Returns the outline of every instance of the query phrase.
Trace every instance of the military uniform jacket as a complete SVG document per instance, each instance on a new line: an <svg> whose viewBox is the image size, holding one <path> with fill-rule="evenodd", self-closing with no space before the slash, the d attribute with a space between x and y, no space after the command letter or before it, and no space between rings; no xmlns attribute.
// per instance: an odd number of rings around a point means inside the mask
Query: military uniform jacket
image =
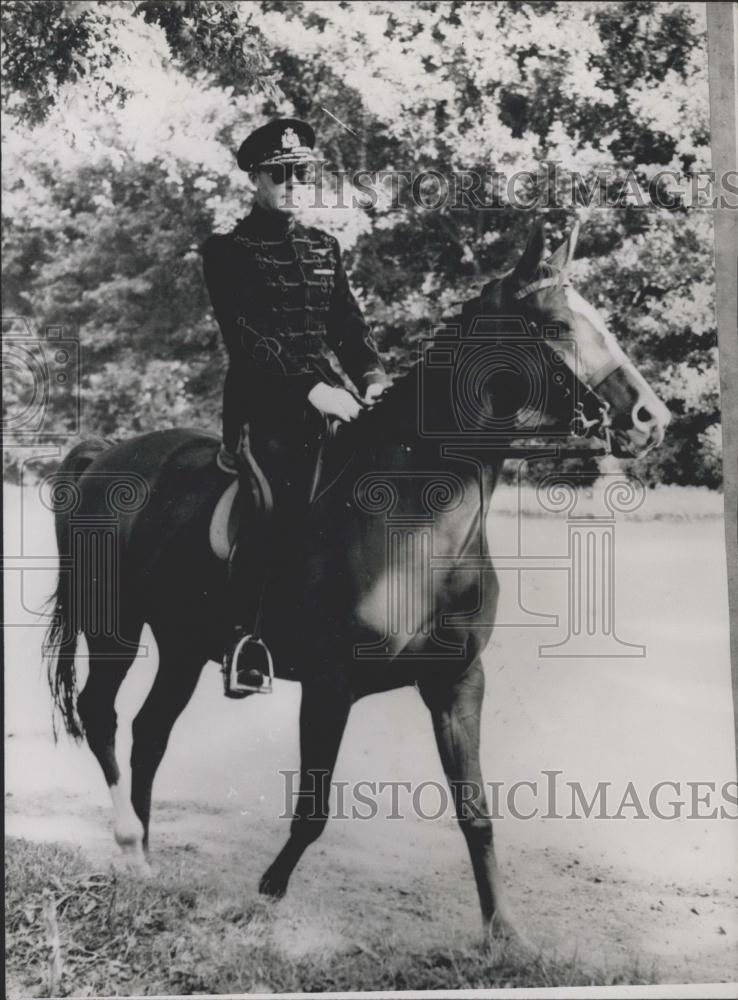
<svg viewBox="0 0 738 1000"><path fill-rule="evenodd" d="M319 229L306 227L257 207L230 234L210 236L203 249L205 281L231 361L225 395L236 393L238 416L244 423L266 408L275 412L305 405L307 395L318 382L341 384L329 360L331 350L361 393L370 382L386 378L369 329L348 284L337 239Z"/></svg>

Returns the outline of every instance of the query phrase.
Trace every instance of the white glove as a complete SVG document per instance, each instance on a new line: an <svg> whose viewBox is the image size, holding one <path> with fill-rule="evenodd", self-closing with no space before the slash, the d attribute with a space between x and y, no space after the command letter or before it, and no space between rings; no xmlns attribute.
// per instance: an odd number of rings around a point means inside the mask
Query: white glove
<svg viewBox="0 0 738 1000"><path fill-rule="evenodd" d="M354 397L344 388L332 386L324 382L320 382L312 388L307 397L308 401L322 414L337 417L343 421L348 422L358 417L361 411L361 407Z"/></svg>
<svg viewBox="0 0 738 1000"><path fill-rule="evenodd" d="M388 387L390 384L389 380L385 381L384 380L370 383L366 389L364 397L364 401L371 406L378 400Z"/></svg>

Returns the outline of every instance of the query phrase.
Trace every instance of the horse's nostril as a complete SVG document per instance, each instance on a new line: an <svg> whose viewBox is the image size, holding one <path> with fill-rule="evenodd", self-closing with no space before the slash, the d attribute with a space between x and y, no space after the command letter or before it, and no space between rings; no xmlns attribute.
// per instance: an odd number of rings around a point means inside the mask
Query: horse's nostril
<svg viewBox="0 0 738 1000"><path fill-rule="evenodd" d="M651 423L654 419L649 409L644 405L642 404L638 406L633 415L634 421L637 424L645 425Z"/></svg>

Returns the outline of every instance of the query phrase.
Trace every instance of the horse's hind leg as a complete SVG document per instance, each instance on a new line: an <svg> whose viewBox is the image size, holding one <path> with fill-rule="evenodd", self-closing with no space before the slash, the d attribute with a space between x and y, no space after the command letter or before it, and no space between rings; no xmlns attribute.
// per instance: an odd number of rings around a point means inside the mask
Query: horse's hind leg
<svg viewBox="0 0 738 1000"><path fill-rule="evenodd" d="M163 758L173 726L192 696L207 656L190 648L176 638L155 630L159 653L159 667L152 687L143 705L134 720L132 730L133 739L131 755L131 796L133 807L143 827L143 849L148 852L152 787L156 772Z"/></svg>
<svg viewBox="0 0 738 1000"><path fill-rule="evenodd" d="M111 794L114 816L114 836L128 863L137 869L144 871L146 867L142 849L143 828L133 809L127 789L121 781L121 775L115 753L115 738L117 723L115 700L121 684L136 656L136 650L125 649L113 640L101 640L90 636L88 640L89 654L89 673L87 681L79 696L77 706L79 715L84 727L87 741L102 769Z"/></svg>
<svg viewBox="0 0 738 1000"><path fill-rule="evenodd" d="M479 758L481 706L484 693L484 672L478 659L458 681L449 684L445 681L419 681L419 690L431 712L436 739L443 767L449 783L459 824L467 844L480 900L485 936L497 936L525 943L514 926L499 876L493 843L492 823L488 810Z"/></svg>

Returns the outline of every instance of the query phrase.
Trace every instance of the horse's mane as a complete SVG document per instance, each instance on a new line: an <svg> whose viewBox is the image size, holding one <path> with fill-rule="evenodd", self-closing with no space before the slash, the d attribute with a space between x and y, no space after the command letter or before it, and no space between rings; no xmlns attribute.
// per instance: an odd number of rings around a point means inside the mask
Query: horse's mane
<svg viewBox="0 0 738 1000"><path fill-rule="evenodd" d="M361 444L382 443L392 439L398 440L404 431L417 430L417 408L411 404L415 401L422 355L418 353L397 376L372 409L365 410L353 423L342 428L347 443L351 440L357 447ZM514 277L514 268L492 274L489 281L482 286L478 294L458 303L458 312L443 319L446 325L457 325L463 327L476 306L481 310L503 311L503 306L508 309L511 301L520 309L524 300L516 301L512 298L519 284ZM528 278L526 283L560 277L560 269L546 261L541 261L534 274ZM422 341L427 345L435 340L437 336L429 336Z"/></svg>

